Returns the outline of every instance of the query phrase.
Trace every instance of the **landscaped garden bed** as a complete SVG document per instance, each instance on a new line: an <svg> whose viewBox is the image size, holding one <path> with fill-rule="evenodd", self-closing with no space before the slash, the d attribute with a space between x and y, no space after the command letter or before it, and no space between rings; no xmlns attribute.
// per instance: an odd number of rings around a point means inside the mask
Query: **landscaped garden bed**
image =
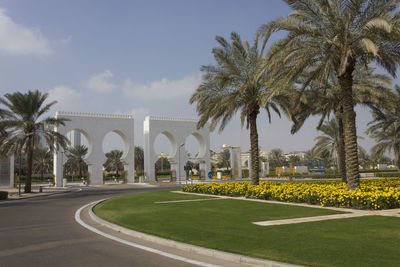
<svg viewBox="0 0 400 267"><path fill-rule="evenodd" d="M214 183L210 184L197 184L181 188L185 192L189 192L219 195L238 196L249 198L313 204L318 204L325 206L341 207L363 209L391 209L400 207L400 178L395 179L387 179L361 180L361 188L353 191L347 190L347 186L344 182L334 181L302 182L289 183L287 182L280 182L260 181L260 184L254 186L247 182Z"/></svg>

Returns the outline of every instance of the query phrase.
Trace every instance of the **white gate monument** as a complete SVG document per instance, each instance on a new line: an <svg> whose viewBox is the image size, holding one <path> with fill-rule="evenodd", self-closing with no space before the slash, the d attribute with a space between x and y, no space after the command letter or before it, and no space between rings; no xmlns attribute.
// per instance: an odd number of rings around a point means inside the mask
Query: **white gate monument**
<svg viewBox="0 0 400 267"><path fill-rule="evenodd" d="M106 160L102 147L104 138L109 132L115 132L121 137L125 146L124 153L121 159L128 164L125 167L127 182L134 183L134 118L130 115L99 114L87 113L63 112L56 112L56 118L63 118L68 119L64 126L59 126L54 130L64 135L73 130L78 131L85 136L88 141L88 152L85 159L88 165L90 180L90 184L94 185L99 184L103 184L103 165ZM55 185L62 186L63 166L66 161L66 157L61 148L54 156L54 163Z"/></svg>
<svg viewBox="0 0 400 267"><path fill-rule="evenodd" d="M154 150L154 143L158 135L162 134L166 136L170 142L171 147L171 151L168 159L171 165L172 177L176 177L177 181L181 181L186 180L186 174L184 170L184 165L188 158L185 149L182 149L188 136L193 135L197 140L199 144L199 152L197 156L191 160L197 161L200 165L200 179L208 179L207 173L210 171L210 149L209 128L209 124L206 124L202 129L197 129L197 124L198 120L194 119L168 118L164 117L146 116L144 123L144 160L145 176L148 181L151 182L155 181L156 174L155 171L155 163L157 159L157 156Z"/></svg>

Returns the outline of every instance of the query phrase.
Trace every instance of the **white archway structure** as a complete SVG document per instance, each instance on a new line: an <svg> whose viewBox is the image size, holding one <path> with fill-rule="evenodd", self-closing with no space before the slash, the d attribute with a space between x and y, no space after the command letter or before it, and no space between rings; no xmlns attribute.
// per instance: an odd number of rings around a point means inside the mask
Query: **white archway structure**
<svg viewBox="0 0 400 267"><path fill-rule="evenodd" d="M59 126L54 130L64 135L73 130L78 131L85 136L88 141L88 153L85 159L88 165L90 180L90 184L94 185L99 184L103 184L103 164L106 160L102 147L104 137L110 132L115 132L122 138L125 147L122 159L128 164L124 166L127 173L127 183L134 183L134 120L132 116L127 115L101 114L66 112L56 112L56 118L63 118L68 119L64 126ZM54 170L56 186L62 186L62 173L63 165L66 161L66 157L61 148L54 156Z"/></svg>
<svg viewBox="0 0 400 267"><path fill-rule="evenodd" d="M160 134L164 134L170 142L171 148L171 152L168 158L171 165L172 172L176 174L175 178L179 181L186 180L186 174L184 170L184 164L188 159L186 151L183 149L185 141L188 136L193 135L197 140L199 144L199 152L197 156L190 159L200 163L200 169L201 179L208 179L207 173L210 171L210 149L209 128L209 124L198 130L197 125L198 120L194 119L168 118L164 117L146 116L144 123L144 160L145 176L149 182L155 181L155 163L157 160L157 156L154 150L154 144L156 137Z"/></svg>

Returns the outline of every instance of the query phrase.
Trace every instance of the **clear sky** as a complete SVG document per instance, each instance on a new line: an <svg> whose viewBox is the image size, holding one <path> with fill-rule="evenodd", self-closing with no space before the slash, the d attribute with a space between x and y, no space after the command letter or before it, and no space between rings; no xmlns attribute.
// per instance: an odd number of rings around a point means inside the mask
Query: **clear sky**
<svg viewBox="0 0 400 267"><path fill-rule="evenodd" d="M57 110L88 112L133 114L135 118L135 144L143 146L143 120L146 115L160 115L174 117L197 118L195 107L188 104L189 98L201 81L200 66L214 63L211 51L216 45L215 36L220 35L228 38L232 31L239 33L243 39L252 40L259 26L271 20L289 14L289 9L281 0L217 0L144 1L110 0L1 0L0 9L0 94L38 89L50 93L50 99L59 101L52 114ZM289 134L290 124L286 118L273 117L272 125L267 123L266 117L263 113L259 119L259 140L262 151L280 147L286 152L311 149L318 133L315 129L318 119L310 119L297 135ZM239 119L233 119L222 134L215 133L211 135L211 149L218 151L222 144L241 145L244 151L249 149L248 130L241 130ZM358 135L362 136L370 117L368 109L357 108ZM166 139L160 138L156 152L168 152ZM368 150L374 143L367 138L359 142ZM110 149L119 142L112 138L104 145ZM193 137L187 141L189 151L195 151Z"/></svg>

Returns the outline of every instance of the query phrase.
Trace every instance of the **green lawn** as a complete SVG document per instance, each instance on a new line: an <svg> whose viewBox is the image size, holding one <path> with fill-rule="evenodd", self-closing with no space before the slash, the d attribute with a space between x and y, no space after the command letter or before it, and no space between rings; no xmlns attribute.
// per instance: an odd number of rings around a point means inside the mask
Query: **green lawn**
<svg viewBox="0 0 400 267"><path fill-rule="evenodd" d="M194 196L172 193L166 190L162 190L115 198L104 202L96 206L94 210L97 215L107 220L125 227L171 239L210 248L262 258L310 266L399 266L400 258L400 218L374 216L277 226L258 226L251 223L255 221L270 220L323 215L340 213L329 210L273 204L230 199L193 202L160 204L153 203L159 201L208 198L205 196Z"/></svg>

